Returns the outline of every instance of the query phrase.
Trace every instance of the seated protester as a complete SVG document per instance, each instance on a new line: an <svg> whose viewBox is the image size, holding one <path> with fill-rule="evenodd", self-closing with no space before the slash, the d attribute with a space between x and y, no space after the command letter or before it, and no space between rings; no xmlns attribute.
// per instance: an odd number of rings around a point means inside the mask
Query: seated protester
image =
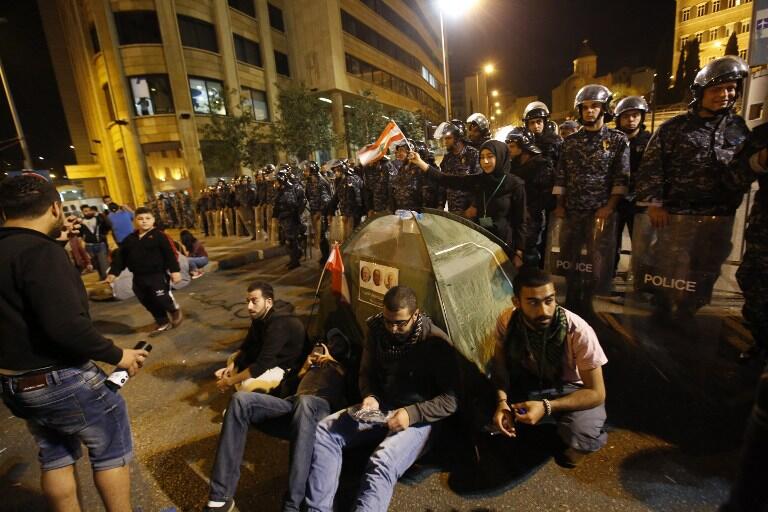
<svg viewBox="0 0 768 512"><path fill-rule="evenodd" d="M193 234L187 230L182 230L180 234L182 250L182 253L189 259L189 268L192 279L196 279L204 275L202 268L208 264L209 260L207 252L202 242L195 238Z"/></svg>
<svg viewBox="0 0 768 512"><path fill-rule="evenodd" d="M497 339L493 362L492 379L496 384L498 403L493 423L504 434L512 438L516 435L514 422L530 425L535 425L550 416L557 422L558 434L567 447L556 459L561 466L574 468L585 455L598 450L605 445L608 437L604 429L606 414L604 404L606 394L601 367L607 363L607 359L592 328L580 317L556 303L554 286L549 275L536 267L525 267L513 280L515 308L511 308L502 313L497 325Z"/></svg>
<svg viewBox="0 0 768 512"><path fill-rule="evenodd" d="M275 301L273 288L268 283L257 281L249 285L247 299L248 309L252 322L246 337L239 350L229 358L226 367L216 371L217 387L223 392L232 386L239 391L251 391L256 390L268 392L277 387L288 370L298 368L306 337L305 327L294 313L294 306L284 301Z"/></svg>
<svg viewBox="0 0 768 512"><path fill-rule="evenodd" d="M377 445L368 463L355 504L355 510L387 510L396 482L424 451L430 438L434 424L452 415L457 409L457 400L453 381L458 371L455 353L446 334L432 323L429 317L419 312L415 292L406 286L395 286L385 294L383 311L367 320L369 331L363 350L359 379L360 391L364 398L360 407L338 412L320 422L317 429L307 489L307 511L332 511L341 471L343 449L348 446Z"/></svg>
<svg viewBox="0 0 768 512"><path fill-rule="evenodd" d="M299 384L295 394L285 399L262 393L248 392L238 392L233 395L224 418L211 480L210 500L203 511L208 512L220 511L229 512L234 508L234 494L238 483L248 428L264 421L290 415L290 454L289 487L284 498L284 511L299 511L304 500L308 473L311 461L316 428L319 421L345 405L345 375L351 347L348 340L340 332L337 336L330 335L327 344L317 344L298 373Z"/></svg>

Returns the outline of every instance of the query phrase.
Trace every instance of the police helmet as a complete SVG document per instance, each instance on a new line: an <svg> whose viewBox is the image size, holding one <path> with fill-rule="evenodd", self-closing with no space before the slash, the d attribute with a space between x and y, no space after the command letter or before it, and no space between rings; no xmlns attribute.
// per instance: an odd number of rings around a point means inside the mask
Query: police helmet
<svg viewBox="0 0 768 512"><path fill-rule="evenodd" d="M486 135L490 133L490 124L486 116L480 113L473 113L467 118L466 123L468 126L473 124L479 129L482 134Z"/></svg>
<svg viewBox="0 0 768 512"><path fill-rule="evenodd" d="M434 135L434 139L439 140L446 136L453 136L457 140L463 139L464 135L462 130L452 122L442 122L435 130Z"/></svg>
<svg viewBox="0 0 768 512"><path fill-rule="evenodd" d="M523 127L515 127L506 135L505 143L508 144L514 142L522 149L531 153L540 154L541 150L535 144L533 134Z"/></svg>
<svg viewBox="0 0 768 512"><path fill-rule="evenodd" d="M463 121L459 119L451 119L450 122L452 124L459 130L459 136L462 140L466 138L466 127L464 121Z"/></svg>
<svg viewBox="0 0 768 512"><path fill-rule="evenodd" d="M276 168L274 164L267 164L264 169L265 173L272 173L276 171Z"/></svg>
<svg viewBox="0 0 768 512"><path fill-rule="evenodd" d="M691 89L693 93L694 102L700 100L704 89L727 82L737 82L737 97L741 94L743 86L743 80L749 75L749 68L747 63L742 59L736 56L728 55L716 59L708 63L698 72L691 85Z"/></svg>
<svg viewBox="0 0 768 512"><path fill-rule="evenodd" d="M547 106L543 102L535 101L528 104L524 110L522 121L525 124L532 119L541 118L548 120L550 116L550 112Z"/></svg>
<svg viewBox="0 0 768 512"><path fill-rule="evenodd" d="M317 162L313 160L308 160L310 161L305 161L301 164L303 169L307 169L309 170L311 174L318 174L320 170L320 167Z"/></svg>
<svg viewBox="0 0 768 512"><path fill-rule="evenodd" d="M611 91L605 86L597 84L590 84L581 88L576 95L574 103L574 108L579 112L579 116L581 120L581 107L585 101L595 101L603 104L602 114L605 121L610 121L612 118L612 114L610 110L610 105L613 95Z"/></svg>
<svg viewBox="0 0 768 512"><path fill-rule="evenodd" d="M557 135L559 134L559 129L557 123L551 120L547 120L545 124L544 134L545 133L549 133Z"/></svg>
<svg viewBox="0 0 768 512"><path fill-rule="evenodd" d="M421 159L425 161L425 162L429 160L430 156L430 149L428 145L427 145L425 141L415 140L417 141L413 141L413 145L414 149L419 155Z"/></svg>
<svg viewBox="0 0 768 512"><path fill-rule="evenodd" d="M292 178L291 174L289 170L290 166L288 166L288 169L282 168L276 172L276 178L279 183L283 185L292 185L291 177Z"/></svg>
<svg viewBox="0 0 768 512"><path fill-rule="evenodd" d="M649 108L645 99L641 96L629 96L620 100L616 105L614 109L614 114L617 119L622 113L632 110L636 110L641 111L643 115L648 112Z"/></svg>

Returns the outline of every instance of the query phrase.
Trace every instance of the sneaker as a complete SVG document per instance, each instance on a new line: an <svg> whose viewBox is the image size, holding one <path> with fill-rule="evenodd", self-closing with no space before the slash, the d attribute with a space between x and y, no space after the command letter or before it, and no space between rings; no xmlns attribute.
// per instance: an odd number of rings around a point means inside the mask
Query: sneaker
<svg viewBox="0 0 768 512"><path fill-rule="evenodd" d="M191 280L192 278L194 280L204 276L204 271L198 271L192 274L191 275Z"/></svg>
<svg viewBox="0 0 768 512"><path fill-rule="evenodd" d="M555 458L557 464L564 468L574 469L591 453L571 448L570 447L566 449Z"/></svg>
<svg viewBox="0 0 768 512"><path fill-rule="evenodd" d="M222 506L218 507L211 507L206 505L203 509L203 512L233 512L235 505L234 499L228 499Z"/></svg>
<svg viewBox="0 0 768 512"><path fill-rule="evenodd" d="M179 326L182 322L183 320L183 316L181 308L179 308L170 314L171 318L171 324L174 328Z"/></svg>
<svg viewBox="0 0 768 512"><path fill-rule="evenodd" d="M167 323L162 325L158 325L156 329L149 334L150 337L154 337L159 335L166 331L170 330L173 327L171 323Z"/></svg>

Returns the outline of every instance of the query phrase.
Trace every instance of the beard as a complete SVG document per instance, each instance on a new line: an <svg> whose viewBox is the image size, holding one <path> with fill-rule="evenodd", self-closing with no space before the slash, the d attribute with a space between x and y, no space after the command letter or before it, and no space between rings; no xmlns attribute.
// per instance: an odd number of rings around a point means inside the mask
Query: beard
<svg viewBox="0 0 768 512"><path fill-rule="evenodd" d="M57 239L62 235L64 224L64 216L62 211L59 216L56 220L54 225L52 226L47 234L50 238Z"/></svg>
<svg viewBox="0 0 768 512"><path fill-rule="evenodd" d="M536 317L531 318L524 314L526 322L537 331L545 331L552 323L554 316L543 315Z"/></svg>

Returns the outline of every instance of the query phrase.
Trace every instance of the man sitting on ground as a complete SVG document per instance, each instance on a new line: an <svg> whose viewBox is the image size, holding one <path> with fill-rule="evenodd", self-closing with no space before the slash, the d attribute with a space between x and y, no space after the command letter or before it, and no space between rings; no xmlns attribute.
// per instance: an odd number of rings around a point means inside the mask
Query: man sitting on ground
<svg viewBox="0 0 768 512"><path fill-rule="evenodd" d="M592 328L579 316L557 304L555 297L555 289L550 276L537 268L524 268L513 280L515 307L503 312L497 323L497 340L493 363L492 379L497 386L498 403L494 419L495 426L506 436L515 437L514 421L533 426L551 416L557 423L558 434L566 448L557 457L558 464L573 469L587 454L597 451L606 444L607 436L604 427L606 416L604 404L606 394L602 371L607 359Z"/></svg>
<svg viewBox="0 0 768 512"><path fill-rule="evenodd" d="M306 360L298 375L299 382L296 394L285 399L262 393L250 392L238 392L233 395L224 418L211 480L210 499L203 512L230 512L234 507L234 495L239 478L248 429L250 425L256 425L267 420L291 415L290 429L291 455L289 475L289 487L284 498L284 511L298 512L304 499L309 468L311 461L316 428L319 421L344 406L345 400L345 366L348 361L351 348L348 340L340 333L334 335L332 330L326 343L318 344Z"/></svg>
<svg viewBox="0 0 768 512"><path fill-rule="evenodd" d="M368 337L364 346L359 379L361 394L364 398L359 411L341 411L320 422L317 429L307 489L307 511L332 512L342 466L342 451L346 446L377 445L368 463L355 504L354 510L387 510L396 482L424 451L435 423L453 414L458 409L454 383L458 368L454 350L446 334L432 323L429 317L419 311L414 290L404 286L394 286L385 295L383 312L368 319Z"/></svg>
<svg viewBox="0 0 768 512"><path fill-rule="evenodd" d="M272 285L258 281L249 285L247 299L248 309L252 322L248 333L239 350L228 359L227 366L216 372L217 386L222 392L233 386L239 391L270 391L279 385L287 371L299 365L306 338L305 328L299 318L294 315L294 306L287 302L275 300Z"/></svg>

